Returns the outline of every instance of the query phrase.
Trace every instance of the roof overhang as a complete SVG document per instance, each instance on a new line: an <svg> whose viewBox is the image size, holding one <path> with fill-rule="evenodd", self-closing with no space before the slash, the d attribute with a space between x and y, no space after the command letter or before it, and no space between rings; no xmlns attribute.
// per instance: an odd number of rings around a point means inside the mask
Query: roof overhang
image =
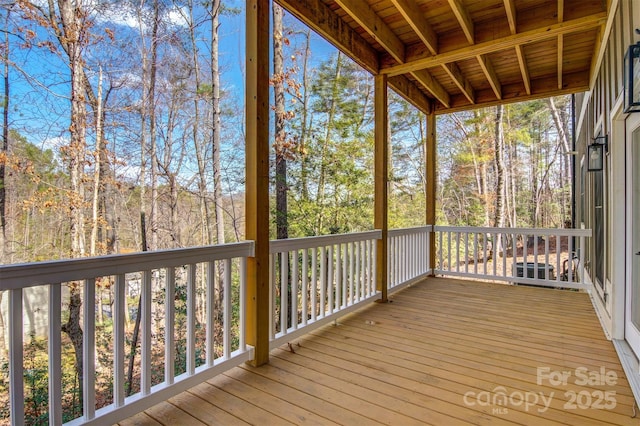
<svg viewBox="0 0 640 426"><path fill-rule="evenodd" d="M387 74L389 86L424 112L440 114L499 104L587 91L595 73L607 22L608 10L612 2L603 0L275 0L282 6L372 74Z"/></svg>

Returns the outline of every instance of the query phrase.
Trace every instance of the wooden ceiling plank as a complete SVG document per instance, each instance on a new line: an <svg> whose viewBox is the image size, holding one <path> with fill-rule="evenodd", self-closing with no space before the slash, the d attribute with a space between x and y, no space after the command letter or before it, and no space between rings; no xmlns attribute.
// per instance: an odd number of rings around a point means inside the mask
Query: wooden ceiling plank
<svg viewBox="0 0 640 426"><path fill-rule="evenodd" d="M424 17L420 9L413 0L391 0L400 13L407 22L433 55L437 54L438 50L438 39L437 35L433 30L431 26Z"/></svg>
<svg viewBox="0 0 640 426"><path fill-rule="evenodd" d="M446 90L434 79L428 71L424 70L417 70L411 73L417 81L425 87L428 91L432 93L435 98L439 101L446 107L450 107L450 96Z"/></svg>
<svg viewBox="0 0 640 426"><path fill-rule="evenodd" d="M515 7L514 0L504 0L504 4L507 17L511 34L516 34L517 30L516 22L516 11Z"/></svg>
<svg viewBox="0 0 640 426"><path fill-rule="evenodd" d="M515 49L516 49L516 56L517 56L520 69L522 76L523 81L527 95L531 95L531 83L528 69L525 55L522 46L518 45Z"/></svg>
<svg viewBox="0 0 640 426"><path fill-rule="evenodd" d="M366 1L358 0L336 0L336 3L348 14L377 41L381 44L386 51L397 61L401 64L405 62L405 45L374 10L370 7Z"/></svg>
<svg viewBox="0 0 640 426"><path fill-rule="evenodd" d="M590 29L600 25L608 19L605 12L599 13L551 25L489 41L432 56L427 56L411 60L404 64L382 68L380 72L391 75L397 75L421 69L440 66L444 64L469 59L473 57L515 48L515 46L546 40L564 34Z"/></svg>
<svg viewBox="0 0 640 426"><path fill-rule="evenodd" d="M448 0L449 4L461 27L469 44L475 44L474 29L474 24L467 11L465 7L457 0Z"/></svg>
<svg viewBox="0 0 640 426"><path fill-rule="evenodd" d="M483 55L477 55L476 58L488 81L498 100L502 99L502 95L501 86L494 69L489 58Z"/></svg>
<svg viewBox="0 0 640 426"><path fill-rule="evenodd" d="M324 38L344 52L348 56L357 63L372 74L378 73L380 66L378 52L369 45L367 41L342 20L338 15L325 5L322 0L275 0L279 4Z"/></svg>
<svg viewBox="0 0 640 426"><path fill-rule="evenodd" d="M475 95L474 90L470 83L464 76L459 68L456 63L451 63L442 65L443 68L458 87L471 104L475 104Z"/></svg>
<svg viewBox="0 0 640 426"><path fill-rule="evenodd" d="M562 79L563 71L564 47L564 35L558 35L558 39L557 44L558 45L557 52L557 69L558 85L558 89L562 89L563 83L563 77Z"/></svg>

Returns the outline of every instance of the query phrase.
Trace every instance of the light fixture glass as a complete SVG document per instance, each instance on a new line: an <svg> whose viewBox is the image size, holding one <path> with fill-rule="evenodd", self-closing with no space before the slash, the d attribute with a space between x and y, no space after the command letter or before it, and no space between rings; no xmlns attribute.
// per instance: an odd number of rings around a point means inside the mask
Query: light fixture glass
<svg viewBox="0 0 640 426"><path fill-rule="evenodd" d="M624 62L624 112L636 112L640 111L640 41L636 44L629 46L625 55Z"/></svg>
<svg viewBox="0 0 640 426"><path fill-rule="evenodd" d="M601 135L594 138L591 144L587 146L587 161L588 171L602 171L604 167L604 158L605 154L608 150L608 135Z"/></svg>
<svg viewBox="0 0 640 426"><path fill-rule="evenodd" d="M604 162L604 145L595 143L588 145L587 149L588 169L589 172L596 171L602 171Z"/></svg>

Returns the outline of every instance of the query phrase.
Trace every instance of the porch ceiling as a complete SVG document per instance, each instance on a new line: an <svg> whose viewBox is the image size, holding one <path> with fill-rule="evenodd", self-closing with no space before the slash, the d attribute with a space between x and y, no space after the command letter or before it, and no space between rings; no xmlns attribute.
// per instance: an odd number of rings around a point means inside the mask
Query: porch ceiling
<svg viewBox="0 0 640 426"><path fill-rule="evenodd" d="M607 6L612 1L598 0L275 0L281 5L373 74L387 74L392 88L423 111L439 114L478 107L579 92L587 90L596 64L607 19Z"/></svg>

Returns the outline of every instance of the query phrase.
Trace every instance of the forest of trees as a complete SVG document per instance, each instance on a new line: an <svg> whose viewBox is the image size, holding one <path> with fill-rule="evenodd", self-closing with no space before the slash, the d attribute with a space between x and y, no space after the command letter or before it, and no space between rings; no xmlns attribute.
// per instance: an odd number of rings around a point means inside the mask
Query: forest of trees
<svg viewBox="0 0 640 426"><path fill-rule="evenodd" d="M2 264L142 250L141 215L145 217L149 250L202 245L243 239L243 78L224 78L231 54L240 62L238 47L220 42L220 33L241 31L242 2L196 4L192 2L157 0L143 3L102 2L74 8L75 2L30 3L22 0L4 5L3 82L0 206L2 232ZM274 44L274 54L273 234L276 238L277 211L286 211L289 236L307 236L370 229L372 221L373 78L347 58L326 45L287 14ZM570 99L566 97L471 111L438 117L438 201L441 224L532 226L560 226L569 218L570 182ZM424 116L395 94L390 95L392 161L391 220L394 227L421 224L424 210ZM278 194L286 194L287 204L276 204Z"/></svg>
<svg viewBox="0 0 640 426"><path fill-rule="evenodd" d="M242 240L244 207L243 2L239 0L194 2L190 0L109 1L87 2L68 0L28 1L0 1L2 85L0 157L0 264L5 264L215 244ZM273 56L272 238L282 238L354 232L373 228L373 77L275 6ZM570 98L564 97L469 111L438 117L438 221L439 225L563 227L571 215ZM425 198L424 146L426 137L425 116L392 92L390 99L391 152L390 227L424 226ZM82 331L79 325L79 290L70 284L69 319L62 330L76 347ZM0 286L0 361L6 374L5 299ZM43 345L34 337L30 345Z"/></svg>
<svg viewBox="0 0 640 426"><path fill-rule="evenodd" d="M439 190L438 195L439 223L453 225L561 228L571 221L572 180L571 133L571 97L563 97L482 109L440 117L438 131Z"/></svg>

